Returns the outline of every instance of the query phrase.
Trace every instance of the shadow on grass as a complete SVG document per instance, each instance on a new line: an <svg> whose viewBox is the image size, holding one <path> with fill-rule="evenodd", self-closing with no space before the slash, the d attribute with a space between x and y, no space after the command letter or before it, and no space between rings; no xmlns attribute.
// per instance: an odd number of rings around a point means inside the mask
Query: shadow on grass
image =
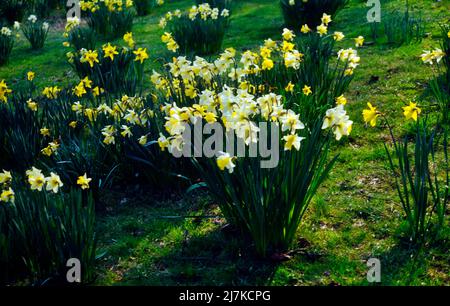
<svg viewBox="0 0 450 306"><path fill-rule="evenodd" d="M129 203L128 207L115 210L99 220L98 228L101 239L99 251L107 253L98 265L99 278L98 284L143 285L264 285L270 284L277 267L276 263L258 258L254 253L251 242L243 241L238 233L228 230L221 230L224 220L219 217L197 217L179 218L175 216L189 215L198 209L203 211L202 215L214 215L218 212L202 208L203 204L196 203L192 204L183 203L177 206L177 202L169 201L146 206Z"/></svg>
<svg viewBox="0 0 450 306"><path fill-rule="evenodd" d="M249 242L240 240L235 233L224 233L221 229L216 229L204 235L198 235L191 237L186 231L184 239L180 248L173 249L173 251L165 256L156 259L157 264L168 271L167 276L171 279L160 283L173 283L179 285L270 285L278 265L272 261L262 259L256 256Z"/></svg>
<svg viewBox="0 0 450 306"><path fill-rule="evenodd" d="M376 256L381 261L381 276L383 285L435 285L450 282L450 272L448 269L448 264L449 256L448 251L450 244L448 239L443 239L426 245L421 247L412 245L409 241L400 240L394 247Z"/></svg>

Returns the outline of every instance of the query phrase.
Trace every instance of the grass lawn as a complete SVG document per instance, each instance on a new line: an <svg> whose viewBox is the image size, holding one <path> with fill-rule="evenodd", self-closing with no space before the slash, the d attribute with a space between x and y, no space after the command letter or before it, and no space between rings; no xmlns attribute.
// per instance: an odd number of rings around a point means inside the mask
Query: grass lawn
<svg viewBox="0 0 450 306"><path fill-rule="evenodd" d="M450 285L449 237L437 246L429 245L415 253L401 237L403 213L391 176L384 147L388 135L384 127L365 128L361 113L369 101L387 112L392 121L402 118L401 107L411 101L419 101L433 72L418 58L423 50L438 46L439 24L450 22L450 1L410 1L415 12L420 12L425 21L427 34L423 41L395 48L382 43L371 43L370 28L366 21L367 8L364 1L352 0L333 22L330 31L342 31L349 38L364 35L367 45L360 49L361 62L347 96L349 103L347 109L351 118L355 123L351 137L335 146L335 154L339 154L338 162L308 210L307 216L299 229L296 244L290 253L291 259L281 262L257 259L249 242L241 241L233 231L228 228L217 207L205 191L154 196L145 186L118 186L102 198L108 207L97 218L99 247L98 276L96 284L105 285L369 285L366 279L366 261L370 258L381 259L382 285ZM22 37L16 45L9 64L0 68L0 78L13 82L15 78L23 78L28 70L36 71L37 84L41 86L66 82L77 77L66 62L61 22L56 19L44 49L31 53ZM238 4L233 8L231 25L224 42L224 46L243 50L257 46L266 38L279 39L283 28L283 21L278 2L273 0L237 0ZM158 26L158 20L166 11L189 7L194 2L189 0L167 0L163 6L156 9L149 16L136 18L133 31L137 45L148 48L151 59L145 69L147 75L160 65L158 59L168 54L160 39L162 31ZM382 14L387 14L392 8L403 9L404 1L392 0L382 6ZM408 127L394 126L398 135L408 134ZM351 47L353 40L346 39L341 47Z"/></svg>

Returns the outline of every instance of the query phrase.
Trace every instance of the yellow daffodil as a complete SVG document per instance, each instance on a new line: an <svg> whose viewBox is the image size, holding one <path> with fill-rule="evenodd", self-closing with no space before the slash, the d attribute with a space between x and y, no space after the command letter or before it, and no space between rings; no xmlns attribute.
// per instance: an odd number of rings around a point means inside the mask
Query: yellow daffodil
<svg viewBox="0 0 450 306"><path fill-rule="evenodd" d="M176 52L179 48L179 46L177 42L173 39L171 39L167 44L167 48L169 51Z"/></svg>
<svg viewBox="0 0 450 306"><path fill-rule="evenodd" d="M44 127L45 128L41 128L40 130L40 134L43 136L45 136L49 137L50 135L50 131L49 129Z"/></svg>
<svg viewBox="0 0 450 306"><path fill-rule="evenodd" d="M321 19L322 24L327 25L332 21L331 16L332 15L326 15L328 14L324 13Z"/></svg>
<svg viewBox="0 0 450 306"><path fill-rule="evenodd" d="M164 33L161 37L161 41L164 43L168 43L172 38L172 34L168 32L164 32Z"/></svg>
<svg viewBox="0 0 450 306"><path fill-rule="evenodd" d="M80 82L74 89L73 87L73 92L77 97L81 97L85 94L87 93L87 92L84 86L83 82Z"/></svg>
<svg viewBox="0 0 450 306"><path fill-rule="evenodd" d="M287 52L292 51L295 47L295 45L294 44L287 41L283 41L283 42L281 46L283 52Z"/></svg>
<svg viewBox="0 0 450 306"><path fill-rule="evenodd" d="M15 195L14 191L10 188L7 189L1 192L0 197L0 202L10 203L14 203L15 199Z"/></svg>
<svg viewBox="0 0 450 306"><path fill-rule="evenodd" d="M377 126L376 125L376 121L379 116L379 114L376 109L376 107L373 107L371 103L367 103L368 109L363 110L363 117L364 121L366 124L368 123L373 127Z"/></svg>
<svg viewBox="0 0 450 306"><path fill-rule="evenodd" d="M112 61L114 60L114 56L119 54L119 53L116 46L112 46L109 42L107 45L103 46L104 56L105 58L109 57L111 60Z"/></svg>
<svg viewBox="0 0 450 306"><path fill-rule="evenodd" d="M7 95L11 93L12 91L13 90L9 89L4 79L0 83L0 101L4 101L2 102L7 103Z"/></svg>
<svg viewBox="0 0 450 306"><path fill-rule="evenodd" d="M341 32L335 32L333 35L334 40L336 41L340 41L344 39L345 35Z"/></svg>
<svg viewBox="0 0 450 306"><path fill-rule="evenodd" d="M28 72L27 73L27 80L29 81L33 81L33 80L35 77L35 73L31 71L30 71Z"/></svg>
<svg viewBox="0 0 450 306"><path fill-rule="evenodd" d="M353 75L354 71L353 69L349 68L345 70L344 73L345 76L349 76Z"/></svg>
<svg viewBox="0 0 450 306"><path fill-rule="evenodd" d="M98 57L98 53L96 50L92 51L93 50L89 50L82 54L82 62L88 62L91 68L93 68L95 63L99 63Z"/></svg>
<svg viewBox="0 0 450 306"><path fill-rule="evenodd" d="M410 102L411 103L407 106L403 107L404 113L403 113L405 117L407 120L412 119L417 122L418 116L421 112L421 110L417 105L416 103Z"/></svg>
<svg viewBox="0 0 450 306"><path fill-rule="evenodd" d="M301 28L301 32L305 34L311 32L311 30L307 24L304 24Z"/></svg>
<svg viewBox="0 0 450 306"><path fill-rule="evenodd" d="M27 103L27 107L34 112L36 112L38 108L38 104L30 99L25 103Z"/></svg>
<svg viewBox="0 0 450 306"><path fill-rule="evenodd" d="M343 96L345 95L342 95L336 98L336 104L341 105L346 105L347 103L347 99Z"/></svg>
<svg viewBox="0 0 450 306"><path fill-rule="evenodd" d="M92 89L93 96L96 97L103 93L104 93L104 89L103 89L98 86L96 86L96 87Z"/></svg>
<svg viewBox="0 0 450 306"><path fill-rule="evenodd" d="M217 121L216 116L214 113L209 112L207 113L206 113L204 117L207 122L207 123L211 124Z"/></svg>
<svg viewBox="0 0 450 306"><path fill-rule="evenodd" d="M115 144L115 137L111 134L110 134L103 132L103 136L105 136L105 137L103 141L103 143L107 145L111 145Z"/></svg>
<svg viewBox="0 0 450 306"><path fill-rule="evenodd" d="M90 122L94 122L97 118L98 113L97 110L89 108L86 108L84 111L84 115L87 117Z"/></svg>
<svg viewBox="0 0 450 306"><path fill-rule="evenodd" d="M322 36L326 34L327 34L328 30L327 26L323 24L322 24L318 26L317 27L317 34L318 32L320 36Z"/></svg>
<svg viewBox="0 0 450 306"><path fill-rule="evenodd" d="M173 38L171 33L165 32L161 37L162 42L165 43L166 43L167 47L168 50L173 52L177 52L176 51L179 47L175 40Z"/></svg>
<svg viewBox="0 0 450 306"><path fill-rule="evenodd" d="M267 47L268 46L264 46L260 48L260 54L262 58L270 58L271 56L272 51L271 48Z"/></svg>
<svg viewBox="0 0 450 306"><path fill-rule="evenodd" d="M77 126L77 121L72 121L69 123L69 127L73 128L74 130Z"/></svg>
<svg viewBox="0 0 450 306"><path fill-rule="evenodd" d="M3 170L4 171L0 173L0 185L6 185L10 184L12 180L12 176L10 172L9 171Z"/></svg>
<svg viewBox="0 0 450 306"><path fill-rule="evenodd" d="M71 107L72 111L76 112L78 114L82 113L83 109L83 105L78 101L79 102L75 102Z"/></svg>
<svg viewBox="0 0 450 306"><path fill-rule="evenodd" d="M268 58L265 58L262 63L262 70L271 70L274 66L274 64L272 60Z"/></svg>
<svg viewBox="0 0 450 306"><path fill-rule="evenodd" d="M358 36L360 37L355 38L355 43L356 47L360 47L363 46L364 42L364 37L362 36Z"/></svg>
<svg viewBox="0 0 450 306"><path fill-rule="evenodd" d="M190 98L193 99L196 97L197 97L197 90L193 85L189 84L188 83L185 87L185 95Z"/></svg>
<svg viewBox="0 0 450 306"><path fill-rule="evenodd" d="M50 146L49 146L45 147L45 148L41 150L41 153L45 155L46 156L50 157L53 153L53 151Z"/></svg>
<svg viewBox="0 0 450 306"><path fill-rule="evenodd" d="M285 88L286 92L293 92L294 90L295 85L291 82L289 82L287 86Z"/></svg>
<svg viewBox="0 0 450 306"><path fill-rule="evenodd" d="M89 183L93 180L90 178L88 178L86 172L83 176L79 176L77 180L77 185L79 185L83 190L88 189L90 188Z"/></svg>
<svg viewBox="0 0 450 306"><path fill-rule="evenodd" d="M130 48L134 48L135 44L134 39L133 41L133 36L132 32L127 32L129 33L124 34L123 38L126 43L127 43Z"/></svg>
<svg viewBox="0 0 450 306"><path fill-rule="evenodd" d="M164 151L165 151L165 149L169 146L169 142L166 137L161 134L160 133L160 137L158 139L158 144L161 150Z"/></svg>
<svg viewBox="0 0 450 306"><path fill-rule="evenodd" d="M284 40L288 41L292 41L295 37L295 36L294 32L286 28L284 28L283 31L282 36Z"/></svg>
<svg viewBox="0 0 450 306"><path fill-rule="evenodd" d="M80 81L82 82L84 87L87 88L91 88L92 86L93 81L91 80L86 76L85 78Z"/></svg>
<svg viewBox="0 0 450 306"><path fill-rule="evenodd" d="M140 61L141 65L144 61L145 60L149 58L149 57L147 53L147 49L140 48L137 50L133 51L133 52L136 56L135 61Z"/></svg>
<svg viewBox="0 0 450 306"><path fill-rule="evenodd" d="M57 98L60 91L62 91L56 86L52 86L54 87L45 87L42 93L45 96L49 99L55 99Z"/></svg>
<svg viewBox="0 0 450 306"><path fill-rule="evenodd" d="M308 96L313 93L312 92L312 91L310 86L305 85L302 90L303 94L307 96Z"/></svg>

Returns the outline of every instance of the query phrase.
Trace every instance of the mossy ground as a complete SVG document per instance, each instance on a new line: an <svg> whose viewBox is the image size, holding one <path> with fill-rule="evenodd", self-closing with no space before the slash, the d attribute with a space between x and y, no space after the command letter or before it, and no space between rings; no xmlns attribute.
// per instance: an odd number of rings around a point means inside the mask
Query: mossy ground
<svg viewBox="0 0 450 306"><path fill-rule="evenodd" d="M142 187L129 186L105 196L109 203L105 212L98 216L99 253L104 253L99 260L97 285L301 285L368 285L366 278L366 260L373 257L380 259L382 264L382 285L450 285L449 232L439 244L426 245L421 251L411 249L402 237L403 217L401 206L389 171L384 146L388 133L381 127L369 129L364 126L360 113L368 101L387 112L393 123L402 118L401 107L411 100L419 101L433 72L421 63L419 56L423 49L438 46L439 22L449 22L450 1L410 1L415 11L420 11L425 19L427 36L420 42L395 48L382 44L369 44L359 50L361 62L350 90L346 95L349 101L348 111L355 123L351 138L337 146L336 153L340 154L338 163L314 200L298 232L298 238L291 253L292 259L281 263L259 259L254 255L250 244L240 241L234 233L222 229L225 223L214 203L206 193L188 194L176 194L157 199ZM39 86L76 78L65 60L65 50L62 46L62 27L52 30L44 50L31 52L22 38L18 42L8 66L0 68L0 79L13 80L31 70L36 72ZM277 0L240 0L233 12L231 26L225 38L224 47L232 46L239 50L255 47L267 38L279 39L283 23ZM170 1L147 17L136 18L133 31L138 45L148 48L154 61L145 66L147 74L160 64L155 59L166 56L167 52L160 40L161 31L156 23L166 11L190 6L193 0ZM370 30L365 18L368 9L363 1L354 0L335 18L331 30L343 31L348 38L363 35L370 42ZM384 4L382 14L388 13L390 8L403 8L404 1L394 0ZM395 124L395 130L400 134L409 132L403 124ZM348 47L353 43L348 40L342 45Z"/></svg>

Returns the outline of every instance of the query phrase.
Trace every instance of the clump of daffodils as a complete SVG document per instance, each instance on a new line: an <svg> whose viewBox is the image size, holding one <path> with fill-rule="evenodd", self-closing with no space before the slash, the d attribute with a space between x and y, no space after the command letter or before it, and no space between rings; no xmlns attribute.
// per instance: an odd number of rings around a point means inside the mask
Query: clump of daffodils
<svg viewBox="0 0 450 306"><path fill-rule="evenodd" d="M135 16L134 4L132 0L104 0L100 1L96 0L82 0L80 3L80 7L87 17L89 27L97 33L112 38L117 38L128 32L132 29L134 14Z"/></svg>
<svg viewBox="0 0 450 306"><path fill-rule="evenodd" d="M97 97L104 93L104 89L98 86L94 86L92 79L91 81L87 75L86 77L81 80L80 81L72 90L72 94L77 97L80 98L84 96L89 92L93 97Z"/></svg>
<svg viewBox="0 0 450 306"><path fill-rule="evenodd" d="M344 33L337 31L333 33L329 33L328 30L329 25L332 21L331 16L324 13L321 19L321 24L316 27L316 32L312 29L306 24L302 25L300 31L302 35L318 35L324 40L331 39L336 42L342 41L345 37ZM359 65L360 61L357 51L352 48L342 49L338 52L338 58L340 61L348 63L347 69L345 71L345 75L352 75L355 68ZM283 35L284 40L289 42L292 41L295 36L292 31L285 29L286 35ZM357 48L363 46L365 40L363 36L359 36L354 39L355 47ZM291 46L286 43L286 48Z"/></svg>
<svg viewBox="0 0 450 306"><path fill-rule="evenodd" d="M24 35L31 45L32 49L40 49L43 47L49 31L49 23L39 20L36 15L30 15L25 22L21 26L18 22L15 24L15 28L21 28Z"/></svg>
<svg viewBox="0 0 450 306"><path fill-rule="evenodd" d="M448 122L450 113L450 98L448 89L448 85L450 82L450 37L448 37L450 25L442 25L442 35L441 48L436 48L433 50L424 50L422 55L420 56L423 63L425 64L429 64L434 75L434 77L430 79L429 84L430 91L434 98L437 106L442 115L442 122Z"/></svg>
<svg viewBox="0 0 450 306"><path fill-rule="evenodd" d="M72 105L72 109L77 115L80 121L86 120L91 123L96 123L100 118L102 122L110 122L100 130L103 138L103 143L107 145L115 145L117 138L128 139L135 138L140 145L147 145L147 134L144 134L140 131L148 130L150 126L150 122L154 115L153 110L147 106L144 99L140 97L130 97L125 95L118 99L110 106L105 103L103 103L96 107L88 107L82 104L78 101Z"/></svg>
<svg viewBox="0 0 450 306"><path fill-rule="evenodd" d="M131 79L139 78L134 84L139 84L139 79L142 79L144 62L149 59L149 54L146 48L135 48L135 44L132 33L130 32L124 35L124 40L128 46L121 46L108 43L96 49L88 49L82 48L78 51L74 52L68 52L66 55L68 61L74 69L83 79L72 89L72 93L79 98L81 98L88 94L92 94L95 98L106 92L113 93L121 89ZM108 74L108 78L104 77Z"/></svg>
<svg viewBox="0 0 450 306"><path fill-rule="evenodd" d="M176 52L179 48L181 53L185 54L189 53L202 54L214 54L220 50L226 29L229 23L229 10L225 8L221 9L211 7L209 3L205 3L197 6L195 5L185 12L178 9L174 11L169 11L160 20L159 25L165 32L161 37L162 41L167 45L169 51Z"/></svg>
<svg viewBox="0 0 450 306"><path fill-rule="evenodd" d="M201 119L207 123L222 123L226 131L231 131L247 145L259 142L259 122L275 122L281 129L284 150L299 150L301 141L305 138L298 133L306 127L300 119L300 115L285 107L283 97L267 90L264 86L253 84L246 79L247 76L260 73L262 69L262 63L277 46L276 42L266 41L262 56L251 51L245 51L240 60L236 59L236 51L231 48L227 49L213 62L209 62L200 57L196 57L195 61L190 61L183 57L174 58L173 62L168 64L169 76L164 76L154 71L151 80L155 87L165 99L176 101L163 105L162 109L165 115L165 128L168 136L160 135L158 142L162 150L168 148L169 152L182 151L185 145L183 134L187 125L194 124ZM338 106L327 111L322 128L327 129L332 129L337 140L351 133L352 122L343 107L342 96ZM235 158L224 153L217 160L218 166L222 169L227 169L232 172ZM218 75L223 83L228 81L230 85L219 86L215 80ZM304 89L304 95L311 95L311 90L307 85ZM295 65L285 64L295 70ZM237 83L238 87L230 86ZM241 64L238 68L235 63Z"/></svg>
<svg viewBox="0 0 450 306"><path fill-rule="evenodd" d="M104 44L100 50L88 50L83 48L76 54L69 52L68 57L69 61L73 62L74 56L78 55L80 63L85 63L89 64L89 68L93 68L95 65L100 64L106 60L110 62L113 62L117 56L132 53L133 55L133 60L141 64L150 57L149 56L146 48L139 48L135 50L130 50L126 47L111 45L111 43L106 43L108 44ZM130 48L134 48L135 43L132 37L132 33L126 33L124 36L124 40Z"/></svg>
<svg viewBox="0 0 450 306"><path fill-rule="evenodd" d="M161 107L164 112L166 135L161 134L158 141L162 150L168 149L169 152L182 151L186 145L182 136L186 126L201 120L207 123L222 123L226 131L231 131L247 145L259 142L259 122L274 122L280 126L284 150L298 150L306 134L299 132L305 128L305 124L300 120L301 114L286 106L285 98L276 91L281 89L270 85L271 79L265 77L268 71L287 70L294 74L302 68L305 55L296 48L295 40L296 34L288 29L283 29L281 42L268 39L256 50L247 50L239 56L234 48L229 48L222 52L217 59L210 61L198 56L192 61L183 56L173 58L172 62L167 64L167 75L153 71L151 82L162 100L169 101ZM323 113L323 130L330 129L337 140L351 133L353 123L344 109L347 100L344 95L334 97L336 105ZM343 75L351 75L361 62L356 50L350 48L340 50L337 55L339 62L344 63ZM297 92L307 99L314 99L315 91L321 90L306 84L298 84L297 78L285 79L284 91L290 94ZM225 152L217 158L219 168L232 171L235 158ZM344 39L342 33L329 34L335 40ZM327 24L331 21L324 15L323 22Z"/></svg>
<svg viewBox="0 0 450 306"><path fill-rule="evenodd" d="M229 17L230 13L228 9L224 9L221 11L217 8L212 8L209 3L205 3L198 6L195 5L190 8L184 15L187 15L190 20L193 21L200 19L204 21L211 20L217 20L222 17L225 18ZM170 11L165 14L166 15L159 20L159 25L162 29L166 28L167 24L175 18L181 18L183 15L182 11L178 9L172 12Z"/></svg>
<svg viewBox="0 0 450 306"><path fill-rule="evenodd" d="M110 12L119 11L119 12L125 9L130 8L134 5L132 0L105 0L101 1L95 0L81 0L80 3L80 7L82 11L89 11L92 13L94 13L102 8L102 6L106 7Z"/></svg>
<svg viewBox="0 0 450 306"><path fill-rule="evenodd" d="M6 27L1 27L0 32L0 66L1 66L7 63L9 59L14 43L14 37L13 32L10 28Z"/></svg>

